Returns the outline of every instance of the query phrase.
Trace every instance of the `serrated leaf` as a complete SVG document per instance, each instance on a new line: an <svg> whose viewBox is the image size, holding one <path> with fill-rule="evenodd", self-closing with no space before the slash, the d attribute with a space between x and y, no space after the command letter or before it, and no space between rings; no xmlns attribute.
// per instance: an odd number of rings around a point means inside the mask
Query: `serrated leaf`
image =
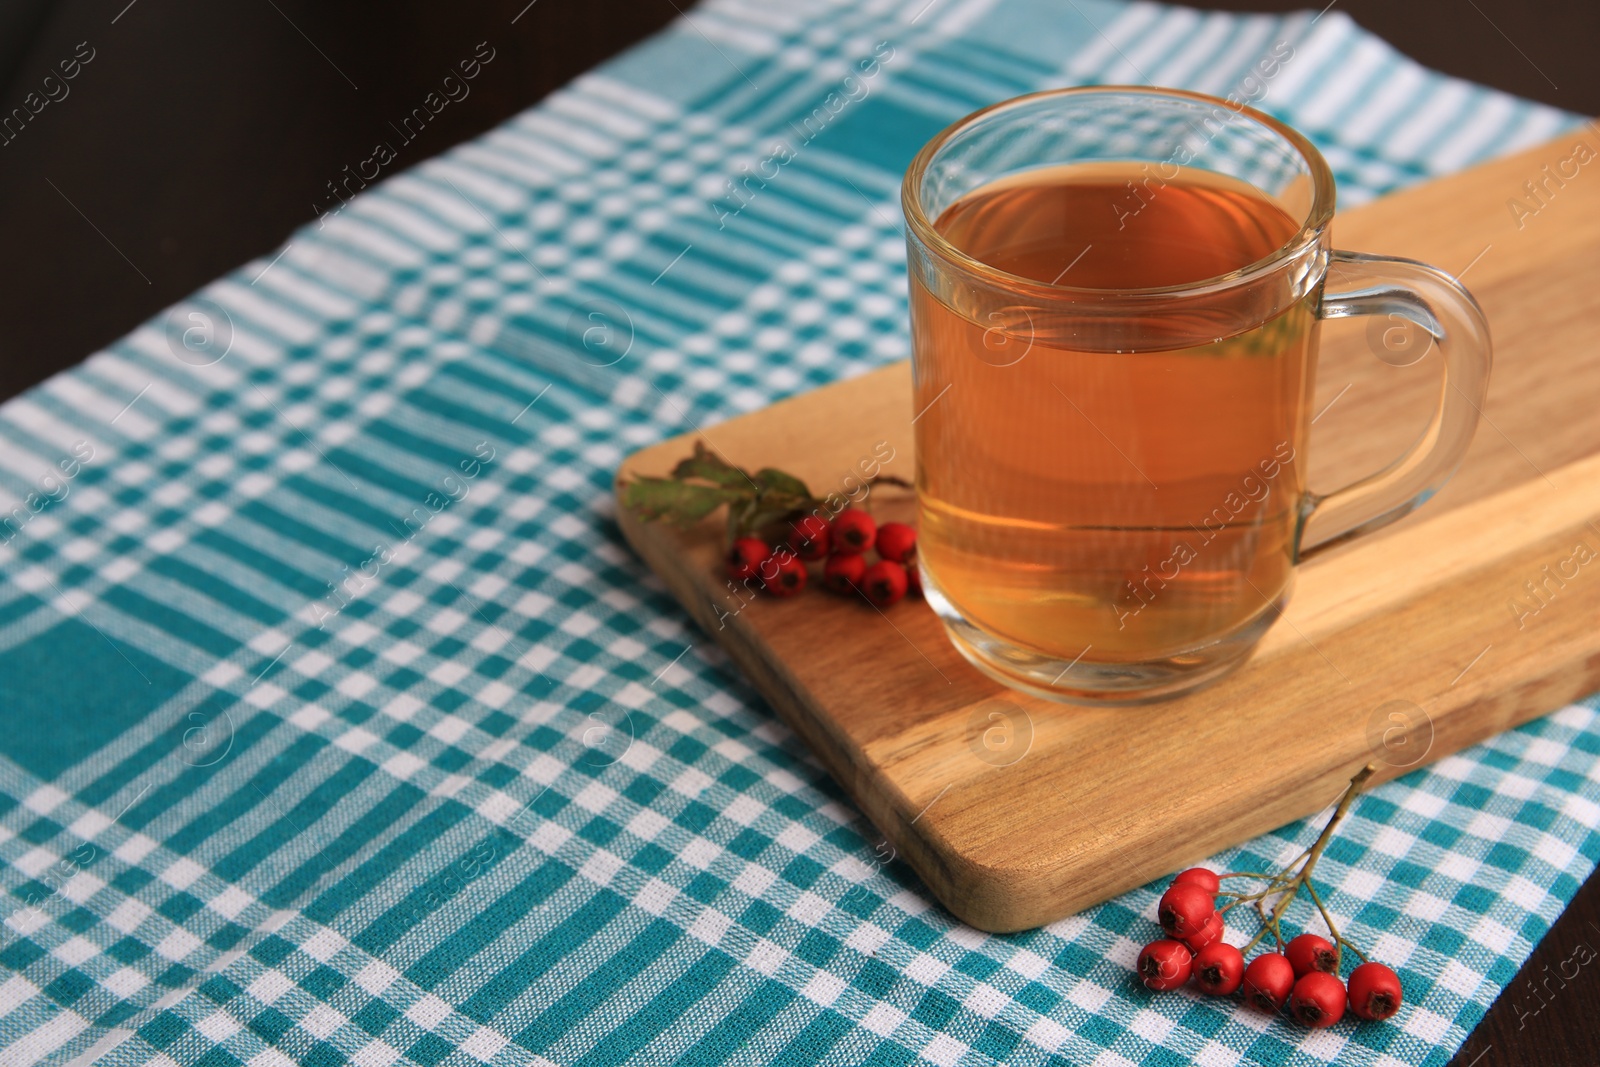
<svg viewBox="0 0 1600 1067"><path fill-rule="evenodd" d="M749 498L753 494L715 486L706 486L670 479L647 477L638 477L625 488L624 503L647 521L664 519L677 525L686 526L703 519L724 504L733 504Z"/></svg>
<svg viewBox="0 0 1600 1067"><path fill-rule="evenodd" d="M756 474L754 479L764 492L809 500L811 496L810 490L803 481L788 473L774 468L764 468Z"/></svg>
<svg viewBox="0 0 1600 1067"><path fill-rule="evenodd" d="M716 454L707 449L704 443L696 440L693 455L677 463L672 473L672 478L681 480L697 478L721 487L750 489L752 480L742 469L730 464Z"/></svg>
<svg viewBox="0 0 1600 1067"><path fill-rule="evenodd" d="M804 482L783 470L766 467L753 476L743 469L729 463L699 440L695 442L693 454L676 464L669 478L639 477L624 487L623 503L647 521L663 519L684 526L700 520L725 503L729 508L727 523L729 540L757 534L771 540L789 536L786 523L819 505Z"/></svg>

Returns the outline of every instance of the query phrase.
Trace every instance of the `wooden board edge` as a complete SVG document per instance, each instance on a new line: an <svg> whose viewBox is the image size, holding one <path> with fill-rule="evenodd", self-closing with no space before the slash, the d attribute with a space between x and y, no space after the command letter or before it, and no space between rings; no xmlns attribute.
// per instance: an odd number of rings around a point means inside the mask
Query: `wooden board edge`
<svg viewBox="0 0 1600 1067"><path fill-rule="evenodd" d="M799 680L780 675L756 649L747 625L735 618L721 626L714 607L695 584L695 576L682 569L667 548L656 543L643 522L621 505L621 475L631 472L625 463L617 482L617 521L626 540L692 617L697 625L726 651L787 726L815 753L844 792L908 863L942 903L965 921L963 913L980 914L959 906L961 886L976 880L951 876L952 859L959 865L964 861L954 849L942 849L910 829L916 818L910 811L911 800L897 790L873 787L860 769L864 756L845 738L825 729L818 709L808 709ZM651 448L680 448L699 434L685 434Z"/></svg>
<svg viewBox="0 0 1600 1067"><path fill-rule="evenodd" d="M671 544L696 535L647 526L619 503L617 522L628 542L708 635L726 650L784 722L816 753L841 788L890 842L944 907L966 924L997 934L1031 929L1070 915L1168 873L1147 863L1127 863L1109 880L1105 857L1087 859L1097 874L1094 890L1080 892L1074 887L1083 871L1081 862L1007 865L983 862L944 837L936 819L914 829L922 812L890 783L869 781L861 769L865 760L849 737L826 729L824 715L807 704L805 687L761 656L755 632L736 617L719 624L716 608L703 585L711 580L682 566L686 556L674 553ZM1374 783L1403 774L1556 709L1593 691L1600 682L1600 656L1577 646L1565 654L1560 671L1522 677L1490 694L1465 686L1439 720L1447 729L1423 763L1401 768L1381 767ZM1195 839L1195 849L1165 852L1175 869L1324 809L1328 799L1365 761L1367 753L1354 752L1293 792L1258 805L1248 814L1220 820L1215 832ZM654 447L679 453L696 435L689 433ZM1494 707L1474 729L1472 708ZM1558 541L1567 535L1565 529L1550 536Z"/></svg>

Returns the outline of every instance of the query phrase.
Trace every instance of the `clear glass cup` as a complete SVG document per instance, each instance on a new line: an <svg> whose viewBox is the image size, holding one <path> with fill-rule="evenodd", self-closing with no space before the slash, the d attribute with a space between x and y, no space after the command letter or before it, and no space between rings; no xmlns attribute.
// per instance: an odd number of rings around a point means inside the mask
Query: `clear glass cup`
<svg viewBox="0 0 1600 1067"><path fill-rule="evenodd" d="M923 148L906 173L902 195L908 237L921 578L929 602L968 661L1008 686L1059 700L1138 702L1166 697L1208 682L1242 662L1283 610L1298 561L1404 516L1432 496L1456 469L1474 433L1492 362L1487 323L1470 294L1448 274L1414 261L1330 249L1334 180L1322 156L1302 135L1263 113L1199 94L1147 87L1089 87L1037 93L990 106L948 127ZM1362 315L1401 316L1430 336L1444 370L1436 410L1420 440L1387 468L1333 493L1314 493L1304 479L1320 320ZM1054 181L1073 185L1073 209L1044 208Z"/></svg>

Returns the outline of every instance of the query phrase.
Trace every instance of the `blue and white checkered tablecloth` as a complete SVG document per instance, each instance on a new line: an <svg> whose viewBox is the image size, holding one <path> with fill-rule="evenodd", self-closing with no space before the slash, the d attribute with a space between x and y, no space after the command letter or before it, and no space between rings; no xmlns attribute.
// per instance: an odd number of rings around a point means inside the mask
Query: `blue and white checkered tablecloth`
<svg viewBox="0 0 1600 1067"><path fill-rule="evenodd" d="M1594 702L1569 708L1366 795L1318 868L1347 931L1401 971L1409 1004L1395 1022L1308 1033L1230 1002L1146 992L1130 978L1136 948L1152 936L1156 886L1024 935L988 936L953 923L900 863L877 864L870 831L825 774L622 543L611 516L611 473L631 449L907 355L897 180L916 147L973 107L1048 85L1147 81L1246 96L1310 134L1334 165L1346 205L1551 137L1576 118L1418 68L1339 13L1233 16L1112 0L935 0L931 3L714 1L482 138L383 182L102 353L0 408L0 1064L217 1065L993 1064L1444 1064L1600 858L1600 734ZM1314 831L1296 823L1215 862L1255 868L1288 858ZM1261 85L1247 79L1263 56L1289 56Z"/></svg>

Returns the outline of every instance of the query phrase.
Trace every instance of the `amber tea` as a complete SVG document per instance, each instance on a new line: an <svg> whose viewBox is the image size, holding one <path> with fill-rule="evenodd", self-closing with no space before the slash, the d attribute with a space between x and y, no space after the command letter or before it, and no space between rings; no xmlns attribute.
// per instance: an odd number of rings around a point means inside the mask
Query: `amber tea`
<svg viewBox="0 0 1600 1067"><path fill-rule="evenodd" d="M1491 353L1483 314L1456 280L1421 263L1331 249L1334 184L1327 163L1304 136L1257 110L1200 94L1151 87L1094 86L1034 93L977 111L939 133L913 160L902 187L908 240L921 568L926 595L954 644L975 666L1006 685L1057 699L1145 702L1212 681L1245 660L1287 602L1295 566L1309 555L1394 521L1437 493L1465 454L1486 389ZM1429 429L1391 466L1334 492L1311 492L1305 460L1320 321L1362 315L1400 316L1431 335L1445 378Z"/></svg>
<svg viewBox="0 0 1600 1067"><path fill-rule="evenodd" d="M1038 315L1005 329L966 317L914 283L913 324L919 354L915 408L929 407L917 423L923 560L944 595L960 603L968 621L1011 643L1070 661L1091 647L1096 661L1177 656L1270 610L1289 582L1303 465L1298 463L1315 317L1305 299L1246 332L1194 346L1108 351L1079 347ZM1138 166L1091 164L1039 169L984 186L951 205L936 221L938 232L968 256L1023 279L1087 289L1124 290L1177 286L1227 274L1269 256L1298 230L1298 222L1244 181L1186 169L1162 184L1146 183Z"/></svg>

